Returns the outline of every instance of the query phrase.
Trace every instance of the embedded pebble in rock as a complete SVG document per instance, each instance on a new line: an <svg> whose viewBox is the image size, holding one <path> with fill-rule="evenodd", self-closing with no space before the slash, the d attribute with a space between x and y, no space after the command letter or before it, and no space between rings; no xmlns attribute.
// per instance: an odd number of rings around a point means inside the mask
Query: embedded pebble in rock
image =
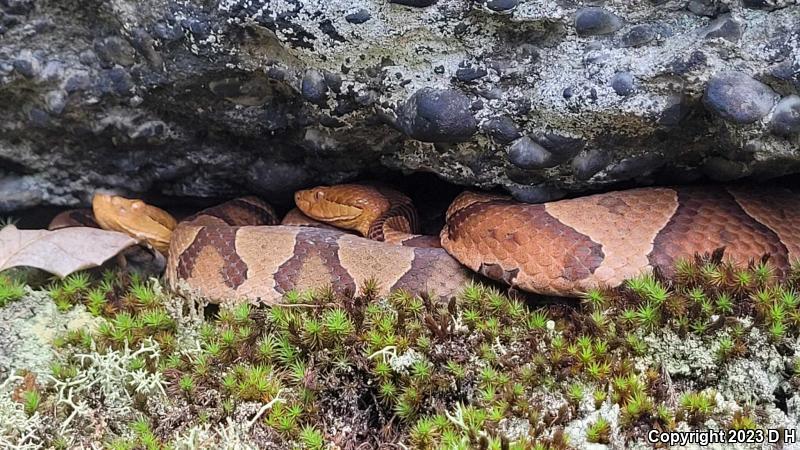
<svg viewBox="0 0 800 450"><path fill-rule="evenodd" d="M585 146L585 142L579 138L564 136L554 133L543 133L534 136L534 140L540 145L547 149L553 156L554 162L559 164L569 160L581 152Z"/></svg>
<svg viewBox="0 0 800 450"><path fill-rule="evenodd" d="M12 64L15 71L27 78L33 78L36 74L36 69L33 61L29 59L15 59Z"/></svg>
<svg viewBox="0 0 800 450"><path fill-rule="evenodd" d="M708 179L746 175L762 179L800 172L795 122L786 103L769 111L781 98L753 80L715 94L713 76L737 71L751 75L786 99L800 92L798 8L789 0L746 1L720 0L669 0L596 2L493 0L326 0L280 1L224 0L213 2L114 0L102 14L86 14L53 1L0 0L3 49L0 53L0 98L13 99L0 105L0 123L8 124L0 135L0 216L19 206L83 206L97 189L180 197L232 197L255 193L291 202L290 187L424 171L460 186L515 191L521 186L552 186L574 195L608 188L617 180L633 178L631 184L666 180L672 167ZM524 135L551 154L545 168L524 169L510 163L507 148ZM255 178L276 166L280 183ZM770 122L746 127L729 125L759 119ZM716 160L722 148L735 164Z"/></svg>
<svg viewBox="0 0 800 450"><path fill-rule="evenodd" d="M781 136L787 136L800 133L800 96L796 95L790 95L781 100L774 109L770 125L771 131L775 134Z"/></svg>
<svg viewBox="0 0 800 450"><path fill-rule="evenodd" d="M181 29L177 26L162 22L158 22L153 28L153 37L169 42L175 42L180 40L184 38L184 34Z"/></svg>
<svg viewBox="0 0 800 450"><path fill-rule="evenodd" d="M628 47L640 47L650 42L656 38L656 32L653 26L647 24L645 25L638 25L633 27L626 33L625 33L621 39L623 46Z"/></svg>
<svg viewBox="0 0 800 450"><path fill-rule="evenodd" d="M367 10L362 8L357 11L348 14L344 17L349 23L356 24L361 24L366 22L371 19L371 14Z"/></svg>
<svg viewBox="0 0 800 450"><path fill-rule="evenodd" d="M713 17L720 13L728 10L728 6L720 0L691 0L688 5L688 9L693 13L699 15Z"/></svg>
<svg viewBox="0 0 800 450"><path fill-rule="evenodd" d="M37 186L34 178L30 176L25 176L5 175L0 170L0 211L10 211L29 208L33 207L43 200L43 193Z"/></svg>
<svg viewBox="0 0 800 450"><path fill-rule="evenodd" d="M279 81L283 81L288 80L289 76L288 72L284 69L277 67L271 67L267 72L267 76L272 79Z"/></svg>
<svg viewBox="0 0 800 450"><path fill-rule="evenodd" d="M492 118L482 125L482 130L500 143L509 143L521 137L521 134L519 129L513 120L507 116L502 116L500 117Z"/></svg>
<svg viewBox="0 0 800 450"><path fill-rule="evenodd" d="M47 105L47 111L55 115L60 115L63 111L66 106L66 95L61 91L56 90L47 93L45 97L46 107Z"/></svg>
<svg viewBox="0 0 800 450"><path fill-rule="evenodd" d="M646 175L650 174L664 164L664 158L659 155L653 154L648 154L626 159L611 167L607 171L609 178L616 180L624 180Z"/></svg>
<svg viewBox="0 0 800 450"><path fill-rule="evenodd" d="M403 105L399 119L399 126L406 134L415 139L426 142L455 142L467 140L477 131L477 121L470 111L471 105L470 99L460 92L455 90L443 90L431 88L423 88L415 93Z"/></svg>
<svg viewBox="0 0 800 450"><path fill-rule="evenodd" d="M708 31L704 34L706 39L719 38L725 39L731 42L735 42L739 40L742 34L741 26L739 22L728 16L721 17L711 22L707 28Z"/></svg>
<svg viewBox="0 0 800 450"><path fill-rule="evenodd" d="M489 0L481 2L486 5L490 10L498 12L508 12L512 10L518 6L520 0Z"/></svg>
<svg viewBox="0 0 800 450"><path fill-rule="evenodd" d="M619 72L613 77L611 81L611 85L616 94L620 96L627 96L633 94L635 91L634 79L632 75L628 72Z"/></svg>
<svg viewBox="0 0 800 450"><path fill-rule="evenodd" d="M800 92L800 60L794 61L784 61L769 68L768 73L771 77L773 77L780 82L783 82L790 86L795 92Z"/></svg>
<svg viewBox="0 0 800 450"><path fill-rule="evenodd" d="M772 10L780 7L784 7L790 4L791 0L742 0L742 5L747 8Z"/></svg>
<svg viewBox="0 0 800 450"><path fill-rule="evenodd" d="M182 22L182 26L192 33L195 37L202 39L206 39L211 33L210 24L202 20L198 17L185 20Z"/></svg>
<svg viewBox="0 0 800 450"><path fill-rule="evenodd" d="M92 87L104 94L108 94L120 96L124 96L131 93L133 86L132 80L130 74L120 67L115 67L111 69L101 72L101 76L94 80L94 83Z"/></svg>
<svg viewBox="0 0 800 450"><path fill-rule="evenodd" d="M674 75L686 75L691 73L695 73L707 67L708 63L708 59L705 53L699 50L695 51L688 55L682 55L676 58L672 61L669 64Z"/></svg>
<svg viewBox="0 0 800 450"><path fill-rule="evenodd" d="M438 0L389 0L389 3L393 3L407 6L418 7L426 7L435 4Z"/></svg>
<svg viewBox="0 0 800 450"><path fill-rule="evenodd" d="M709 81L703 97L703 101L706 107L728 121L739 124L746 124L753 123L769 113L777 99L774 91L768 86L741 72L729 72L716 73Z"/></svg>
<svg viewBox="0 0 800 450"><path fill-rule="evenodd" d="M327 86L323 74L315 70L308 70L303 78L301 91L304 98L310 102L319 105L325 104L327 97Z"/></svg>
<svg viewBox="0 0 800 450"><path fill-rule="evenodd" d="M525 136L514 141L507 150L508 158L511 163L518 167L525 169L537 169L551 167L558 165L551 153L528 136Z"/></svg>
<svg viewBox="0 0 800 450"><path fill-rule="evenodd" d="M612 33L618 30L622 27L622 22L619 17L602 7L586 7L581 9L576 13L574 25L577 33L582 36L600 35Z"/></svg>
<svg viewBox="0 0 800 450"><path fill-rule="evenodd" d="M14 67L12 63L8 61L0 59L0 76L7 76L11 74L14 69Z"/></svg>
<svg viewBox="0 0 800 450"><path fill-rule="evenodd" d="M328 71L324 71L324 74L323 74L326 86L335 93L341 93L342 80L341 76L337 73L332 72Z"/></svg>
<svg viewBox="0 0 800 450"><path fill-rule="evenodd" d="M532 185L538 185L546 181L546 177L542 176L539 171L528 169L523 169L512 164L506 169L505 174L509 181L509 189L513 188L517 185L531 186Z"/></svg>
<svg viewBox="0 0 800 450"><path fill-rule="evenodd" d="M68 77L64 85L64 88L67 93L71 93L83 91L88 90L91 85L91 81L87 74L83 73L79 73Z"/></svg>
<svg viewBox="0 0 800 450"><path fill-rule="evenodd" d="M572 168L577 179L584 181L589 179L608 165L611 159L607 152L599 149L594 149L583 153L574 158L572 162Z"/></svg>
<svg viewBox="0 0 800 450"><path fill-rule="evenodd" d="M464 67L460 67L456 72L456 76L459 81L466 82L474 81L487 75L488 72L484 68Z"/></svg>

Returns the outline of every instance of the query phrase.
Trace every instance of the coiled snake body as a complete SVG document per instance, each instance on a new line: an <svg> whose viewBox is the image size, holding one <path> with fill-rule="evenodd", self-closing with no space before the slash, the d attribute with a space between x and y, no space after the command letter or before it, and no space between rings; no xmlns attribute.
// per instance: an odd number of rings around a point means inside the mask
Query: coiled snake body
<svg viewBox="0 0 800 450"><path fill-rule="evenodd" d="M400 287L412 292L431 291L444 296L453 295L475 272L529 292L573 297L597 285L617 286L624 280L658 266L669 277L676 259L725 248L725 257L740 264L767 254L778 273L787 272L790 262L800 254L800 202L792 191L776 188L719 187L641 188L539 204L522 204L505 197L465 192L453 201L447 212L445 225L438 238L416 236L416 215L408 197L384 188L354 185L315 188L298 192L294 198L301 211L292 211L281 226L272 208L254 197L237 199L199 213L176 224L141 202L99 195L94 198L94 216L102 227L128 232L147 241L167 254L166 278L172 289L221 301L279 301L286 291L330 285L340 290L357 291L368 278L377 281L383 292ZM357 236L331 227L343 228L362 235Z"/></svg>
<svg viewBox="0 0 800 450"><path fill-rule="evenodd" d="M167 258L166 279L171 289L181 293L222 302L236 302L244 299L269 303L280 302L286 292L330 286L337 292L357 292L369 279L376 282L382 295L393 289L404 289L413 293L429 292L445 295L455 294L470 278L470 273L438 245L438 238L412 234L417 230L416 213L408 198L395 191L358 185L342 185L332 188L322 187L296 193L296 202L302 211L292 210L280 225L274 209L253 196L236 199L205 210L183 220L170 232L149 240L155 248L166 248ZM135 201L96 194L93 204L94 214L103 227L125 232L144 239L142 228L153 230L152 224L143 224L138 220L151 214L131 214ZM356 236L335 228L339 227L371 237ZM303 214L311 214L316 221Z"/></svg>
<svg viewBox="0 0 800 450"><path fill-rule="evenodd" d="M626 279L657 267L667 276L672 276L676 260L725 248L724 256L740 265L769 253L771 262L780 275L788 271L789 263L800 255L800 201L797 195L786 189L706 186L696 187L632 189L540 204L522 204L505 199L466 193L455 200L448 210L447 223L441 233L442 246L466 266L491 278L502 281L529 292L575 297L589 288L601 285L616 287Z"/></svg>

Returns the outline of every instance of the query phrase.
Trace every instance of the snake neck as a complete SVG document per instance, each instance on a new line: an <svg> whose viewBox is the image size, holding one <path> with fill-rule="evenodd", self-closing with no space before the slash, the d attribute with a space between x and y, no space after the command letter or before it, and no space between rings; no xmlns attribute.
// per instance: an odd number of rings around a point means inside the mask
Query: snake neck
<svg viewBox="0 0 800 450"><path fill-rule="evenodd" d="M364 236L373 240L391 242L400 242L401 240L410 238L417 234L419 230L419 222L417 213L410 200L395 204L390 210L371 223Z"/></svg>

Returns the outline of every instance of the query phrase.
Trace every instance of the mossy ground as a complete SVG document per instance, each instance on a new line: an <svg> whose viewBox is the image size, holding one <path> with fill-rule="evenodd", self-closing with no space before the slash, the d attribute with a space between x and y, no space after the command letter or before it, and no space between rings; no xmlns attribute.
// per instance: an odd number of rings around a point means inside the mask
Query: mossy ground
<svg viewBox="0 0 800 450"><path fill-rule="evenodd" d="M97 327L69 331L55 340L56 355L46 376L20 371L0 386L0 443L11 448L76 448L97 445L112 449L209 448L437 448L539 449L648 447L646 431L715 428L797 428L798 386L800 382L800 293L800 271L794 270L780 282L767 261L736 268L714 256L678 262L675 279L667 283L656 274L637 277L616 290L592 290L573 305L531 306L480 284L467 285L456 299L437 299L394 292L386 298L377 297L377 286L366 283L357 295L337 295L330 289L286 293L284 304L270 307L243 305L210 313L165 293L159 282L112 271L101 275L77 274L49 286L47 290L60 311L84 308L99 319ZM8 302L25 300L21 282L0 276L0 295Z"/></svg>

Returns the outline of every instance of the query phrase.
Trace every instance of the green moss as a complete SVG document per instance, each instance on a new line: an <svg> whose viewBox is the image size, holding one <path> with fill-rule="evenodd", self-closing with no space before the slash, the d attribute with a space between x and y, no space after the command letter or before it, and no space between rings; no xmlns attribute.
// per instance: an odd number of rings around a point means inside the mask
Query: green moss
<svg viewBox="0 0 800 450"><path fill-rule="evenodd" d="M679 402L683 414L685 414L687 421L693 424L700 424L710 417L716 405L714 394L710 392L694 393L696 392L690 392L682 395Z"/></svg>
<svg viewBox="0 0 800 450"><path fill-rule="evenodd" d="M191 395L195 388L195 383L193 378L189 375L184 375L179 379L178 383L180 390L187 395Z"/></svg>
<svg viewBox="0 0 800 450"><path fill-rule="evenodd" d="M581 384L575 383L569 386L567 392L567 396L573 403L578 404L584 399L585 395L585 389Z"/></svg>
<svg viewBox="0 0 800 450"><path fill-rule="evenodd" d="M301 441L303 449L312 450L323 450L325 443L323 433L311 425L306 425L301 429L299 440Z"/></svg>
<svg viewBox="0 0 800 450"><path fill-rule="evenodd" d="M756 422L752 417L741 411L736 411L730 423L730 428L738 430L750 429L754 430L760 428Z"/></svg>
<svg viewBox="0 0 800 450"><path fill-rule="evenodd" d="M25 287L22 282L6 275L0 274L0 307L3 307L9 303L21 299L25 293Z"/></svg>
<svg viewBox="0 0 800 450"><path fill-rule="evenodd" d="M66 277L62 282L60 288L65 296L66 295L72 297L85 292L89 289L90 283L90 276L85 272L76 272Z"/></svg>
<svg viewBox="0 0 800 450"><path fill-rule="evenodd" d="M698 425L707 417L732 426L749 427L755 414L720 416L707 402L706 394L683 393L677 409L666 395L660 367L640 367L652 360L649 344L663 332L703 335L719 344L716 356L721 366L747 355L750 329L735 318L748 315L755 326L778 341L798 337L798 275L790 283L779 283L773 273L758 265L738 267L710 258L679 261L676 279L668 283L653 275L638 276L618 289L589 289L578 308L548 306L532 309L526 303L479 284L469 284L453 300L412 294L394 290L384 299L378 299L379 286L366 282L357 296L341 294L330 288L286 293L283 306L263 307L246 304L222 309L206 323L187 330L172 315L158 284L121 274L107 273L98 280L60 282L51 287L57 302L70 306L81 303L102 320L96 333L75 332L59 337L63 352L76 348L106 352L154 339L163 353L157 364L144 357L130 360L128 370L162 374L169 396L167 408L182 411L181 423L219 427L228 419L254 418L252 409L269 405L253 423L254 436L269 436L285 448L323 448L342 422L360 430L375 427L391 431L393 439L415 448L571 448L563 430L569 421L584 419L587 398L597 408L619 404L621 420L612 427L627 441L641 440L644 428L674 429L682 419ZM65 381L86 368L80 360L65 358L51 368L54 377ZM602 416L589 424L586 438L591 442L608 442L611 424ZM168 445L140 426L131 445L138 448L159 448ZM136 406L141 413L152 414L140 397ZM524 431L515 434L506 429L510 423ZM382 437L370 434L376 445ZM562 406L550 406L555 397Z"/></svg>
<svg viewBox="0 0 800 450"><path fill-rule="evenodd" d="M601 417L591 424L587 430L587 441L593 443L610 444L609 440L611 428L609 421Z"/></svg>
<svg viewBox="0 0 800 450"><path fill-rule="evenodd" d="M139 446L147 450L162 450L163 444L155 435L151 429L149 421L145 418L140 418L131 425L131 428L137 437L137 442Z"/></svg>
<svg viewBox="0 0 800 450"><path fill-rule="evenodd" d="M107 444L107 450L134 450L138 443L134 440L118 438L116 438Z"/></svg>
<svg viewBox="0 0 800 450"><path fill-rule="evenodd" d="M32 389L23 392L22 396L24 408L25 413L29 416L32 416L39 408L42 399L40 394L38 390Z"/></svg>

